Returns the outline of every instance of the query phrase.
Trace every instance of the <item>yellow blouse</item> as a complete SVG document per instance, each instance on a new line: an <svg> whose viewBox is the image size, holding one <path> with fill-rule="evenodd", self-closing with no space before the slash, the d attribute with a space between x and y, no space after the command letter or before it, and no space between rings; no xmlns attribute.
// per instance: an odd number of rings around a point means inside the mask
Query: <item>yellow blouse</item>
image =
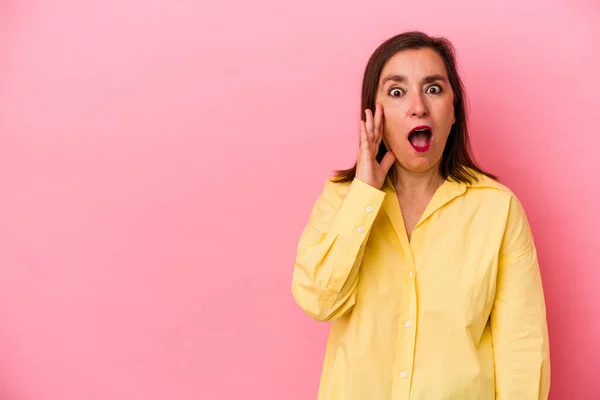
<svg viewBox="0 0 600 400"><path fill-rule="evenodd" d="M409 243L396 194L390 180L379 190L357 179L350 183L326 182L300 238L293 274L292 291L299 306L315 320L332 322L322 373L318 400L488 400L522 400L547 399L550 385L549 347L544 296L534 242L526 216L520 202L508 188L482 175L479 182L469 185L448 180L440 186L414 229Z"/></svg>

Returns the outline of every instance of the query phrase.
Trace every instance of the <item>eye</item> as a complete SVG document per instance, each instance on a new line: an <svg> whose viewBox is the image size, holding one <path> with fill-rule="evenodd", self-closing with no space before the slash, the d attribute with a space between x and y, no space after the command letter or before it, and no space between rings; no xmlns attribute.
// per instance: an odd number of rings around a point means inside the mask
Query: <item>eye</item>
<svg viewBox="0 0 600 400"><path fill-rule="evenodd" d="M388 91L388 94L393 97L398 97L402 96L403 92L404 91L399 88L393 88Z"/></svg>
<svg viewBox="0 0 600 400"><path fill-rule="evenodd" d="M427 93L432 94L439 94L443 92L443 90L440 85L436 85L433 85L427 88Z"/></svg>

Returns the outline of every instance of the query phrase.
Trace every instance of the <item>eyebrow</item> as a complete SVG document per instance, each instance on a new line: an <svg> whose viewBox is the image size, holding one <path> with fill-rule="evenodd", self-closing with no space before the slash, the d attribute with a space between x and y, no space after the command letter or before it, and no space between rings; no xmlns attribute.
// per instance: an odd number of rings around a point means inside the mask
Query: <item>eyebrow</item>
<svg viewBox="0 0 600 400"><path fill-rule="evenodd" d="M381 85L384 86L387 82L391 81L399 83L403 83L407 82L406 76L402 75L392 74L394 75L389 75L383 78ZM447 79L443 75L437 74L427 76L422 79L422 83L425 84L431 83L437 81L447 82Z"/></svg>

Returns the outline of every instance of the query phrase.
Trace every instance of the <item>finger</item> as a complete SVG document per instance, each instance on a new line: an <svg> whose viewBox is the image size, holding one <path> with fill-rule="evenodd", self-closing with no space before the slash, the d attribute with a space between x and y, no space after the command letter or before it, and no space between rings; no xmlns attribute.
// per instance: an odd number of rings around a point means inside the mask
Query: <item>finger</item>
<svg viewBox="0 0 600 400"><path fill-rule="evenodd" d="M366 111L365 109L366 121L366 125L367 133L369 140L374 140L373 127L374 126L372 110L368 109Z"/></svg>
<svg viewBox="0 0 600 400"><path fill-rule="evenodd" d="M386 174L394 163L396 158L394 154L390 151L388 151L383 158L380 164L382 168L385 172Z"/></svg>
<svg viewBox="0 0 600 400"><path fill-rule="evenodd" d="M368 150L369 148L369 142L366 125L364 121L360 120L360 149L363 149Z"/></svg>
<svg viewBox="0 0 600 400"><path fill-rule="evenodd" d="M377 104L376 107L375 115L374 120L374 130L375 140L378 142L381 136L383 123L383 109L381 105Z"/></svg>

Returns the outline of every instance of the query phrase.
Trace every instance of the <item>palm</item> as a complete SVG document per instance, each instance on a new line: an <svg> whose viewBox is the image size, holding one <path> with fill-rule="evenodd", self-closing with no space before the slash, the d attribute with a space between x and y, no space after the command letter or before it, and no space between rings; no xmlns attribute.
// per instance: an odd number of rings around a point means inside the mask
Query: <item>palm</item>
<svg viewBox="0 0 600 400"><path fill-rule="evenodd" d="M357 168L356 177L368 184L379 189L383 184L388 172L395 160L393 153L388 151L380 163L376 159L381 141L383 137L383 108L377 104L374 118L370 110L365 111L366 117L366 121L361 120L360 141L360 146L357 158Z"/></svg>

